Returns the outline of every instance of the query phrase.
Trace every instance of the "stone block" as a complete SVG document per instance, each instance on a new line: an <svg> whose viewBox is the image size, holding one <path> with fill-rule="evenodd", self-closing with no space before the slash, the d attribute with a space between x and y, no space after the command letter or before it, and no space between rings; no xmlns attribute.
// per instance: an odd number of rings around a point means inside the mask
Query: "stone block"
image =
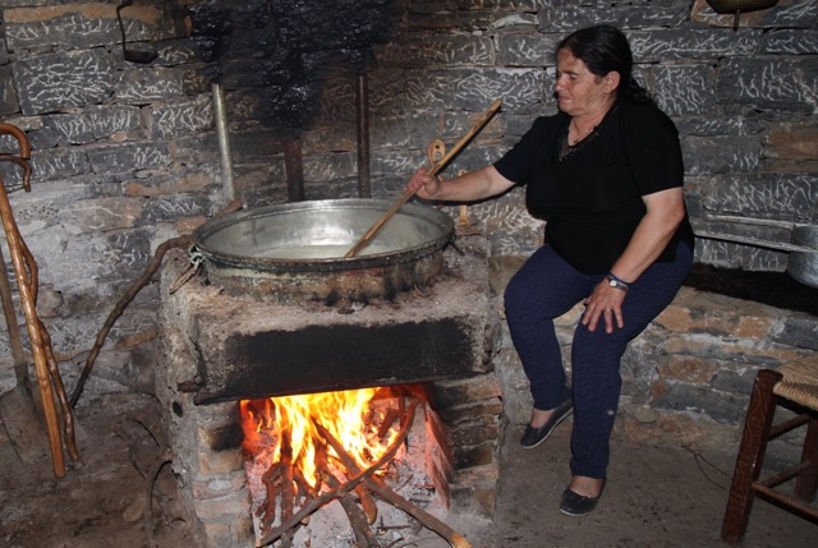
<svg viewBox="0 0 818 548"><path fill-rule="evenodd" d="M558 42L556 35L552 35L516 32L498 34L497 62L504 66L535 67L543 67L549 65L554 65L555 50Z"/></svg>
<svg viewBox="0 0 818 548"><path fill-rule="evenodd" d="M778 325L779 321L778 317L762 314L755 316L748 316L742 315L740 316L733 332L735 336L745 338L763 340L769 337L772 333L774 328Z"/></svg>
<svg viewBox="0 0 818 548"><path fill-rule="evenodd" d="M212 203L208 196L197 194L180 194L178 195L163 195L155 197L146 204L140 224L147 225L172 221L181 217L193 217L210 214Z"/></svg>
<svg viewBox="0 0 818 548"><path fill-rule="evenodd" d="M225 450L216 452L199 447L197 459L199 476L207 476L229 474L236 472L243 471L244 458L241 448Z"/></svg>
<svg viewBox="0 0 818 548"><path fill-rule="evenodd" d="M652 69L652 81L650 88L660 106L668 115L675 116L690 114L700 114L715 109L714 78L714 71L708 65L701 65L661 65Z"/></svg>
<svg viewBox="0 0 818 548"><path fill-rule="evenodd" d="M759 47L759 53L764 54L776 54L795 55L814 54L818 53L818 31L814 30L806 30L783 29L771 31L765 34Z"/></svg>
<svg viewBox="0 0 818 548"><path fill-rule="evenodd" d="M16 91L14 85L12 76L12 67L7 65L5 66L0 66L0 115L5 115L15 113L20 109Z"/></svg>
<svg viewBox="0 0 818 548"><path fill-rule="evenodd" d="M695 261L725 268L736 268L748 270L777 271L785 271L787 263L787 254L783 253L734 243L700 238L697 243Z"/></svg>
<svg viewBox="0 0 818 548"><path fill-rule="evenodd" d="M418 33L398 42L394 42L381 46L376 46L374 51L377 61L391 67L422 67L468 65L492 65L494 60L494 50L491 37L471 34L460 34Z"/></svg>
<svg viewBox="0 0 818 548"><path fill-rule="evenodd" d="M501 396L501 387L495 376L490 374L460 380L435 382L430 387L430 399L434 409L443 409L467 402L473 402L492 399Z"/></svg>
<svg viewBox="0 0 818 548"><path fill-rule="evenodd" d="M510 12L502 11L476 10L465 11L456 9L442 9L440 2L435 2L436 7L434 13L418 13L413 11L407 18L406 23L410 31L453 31L472 32L490 29L499 20L503 19Z"/></svg>
<svg viewBox="0 0 818 548"><path fill-rule="evenodd" d="M69 178L89 173L90 166L86 156L82 151L75 149L61 148L32 152L31 162L32 172L32 184L36 186L37 182ZM6 179L10 181L17 181L19 174Z"/></svg>
<svg viewBox="0 0 818 548"><path fill-rule="evenodd" d="M719 64L716 90L719 103L755 107L762 109L774 109L779 111L809 113L813 112L816 94L814 70L808 61L795 59L731 58Z"/></svg>
<svg viewBox="0 0 818 548"><path fill-rule="evenodd" d="M177 137L196 134L211 130L214 125L214 115L212 101L209 95L203 94L192 99L184 99L165 102L151 107L148 111L148 126L150 135L159 139L172 139Z"/></svg>
<svg viewBox="0 0 818 548"><path fill-rule="evenodd" d="M766 10L762 11L763 17L758 25L768 27L814 29L815 22L818 17L818 4L811 0L792 0L788 2L781 2L773 9Z"/></svg>
<svg viewBox="0 0 818 548"><path fill-rule="evenodd" d="M682 355L674 355L669 357L668 361L656 368L662 379L682 381L691 384L707 384L718 372L720 368L720 364L718 361L705 359L698 357Z"/></svg>
<svg viewBox="0 0 818 548"><path fill-rule="evenodd" d="M303 171L305 180L310 181L335 181L348 177L357 177L357 154L350 152L324 154L317 156L311 156L304 158Z"/></svg>
<svg viewBox="0 0 818 548"><path fill-rule="evenodd" d="M487 442L476 446L457 446L453 448L454 461L453 466L456 471L478 466L485 466L495 463L498 448L496 442Z"/></svg>
<svg viewBox="0 0 818 548"><path fill-rule="evenodd" d="M118 101L122 103L139 105L184 96L183 82L184 72L173 68L157 67L150 67L128 68L122 72L121 76L115 87L115 95Z"/></svg>
<svg viewBox="0 0 818 548"><path fill-rule="evenodd" d="M487 400L482 401L465 405L450 407L439 410L438 412L442 420L449 424L456 424L463 421L468 421L477 417L492 416L496 417L502 414L505 401L505 396L503 399Z"/></svg>
<svg viewBox="0 0 818 548"><path fill-rule="evenodd" d="M818 320L815 316L797 314L787 318L781 330L772 336L772 340L779 343L813 350L818 350Z"/></svg>
<svg viewBox="0 0 818 548"><path fill-rule="evenodd" d="M716 174L720 175L741 172L745 173L757 171L761 162L763 150L760 136L731 136L729 137L685 137L681 139L687 173L692 176Z"/></svg>
<svg viewBox="0 0 818 548"><path fill-rule="evenodd" d="M731 117L695 116L685 115L674 120L681 135L697 136L753 135L763 132L766 128L764 124L756 118L747 118L740 116Z"/></svg>
<svg viewBox="0 0 818 548"><path fill-rule="evenodd" d="M6 38L10 50L15 51L23 49L43 49L56 46L72 49L80 49L119 43L122 38L117 19L115 5L96 2L81 2L58 5L6 9L3 14L6 27ZM161 10L159 6L135 5L123 11L122 16L128 42L161 37L156 33L161 22Z"/></svg>
<svg viewBox="0 0 818 548"><path fill-rule="evenodd" d="M539 21L537 15L534 13L514 13L496 19L491 25L492 30L503 30L512 28L516 30L527 28L534 29L538 27Z"/></svg>
<svg viewBox="0 0 818 548"><path fill-rule="evenodd" d="M454 447L463 446L473 446L485 441L494 440L498 440L500 435L500 427L497 415L492 417L480 417L467 423L449 427L448 433Z"/></svg>
<svg viewBox="0 0 818 548"><path fill-rule="evenodd" d="M752 392L752 389L757 372L757 368L743 368L736 370L724 368L713 377L711 385L714 389L723 392L745 396L749 397Z"/></svg>
<svg viewBox="0 0 818 548"><path fill-rule="evenodd" d="M250 507L249 493L247 489L240 489L233 493L221 497L202 500L194 500L194 505L197 516L204 522L216 520L223 520L227 522L231 521L233 517L249 513Z"/></svg>
<svg viewBox="0 0 818 548"><path fill-rule="evenodd" d="M64 227L58 226L38 231L25 236L28 245L33 250L40 267L40 275L43 283L53 283L64 290L66 301L73 295L85 293L92 295L102 294L111 297L112 288L108 285L112 280L133 279L135 272L142 272L149 256L149 233L137 230L102 233L97 232L74 234L68 233ZM91 302L75 303L79 308L93 304L100 306L104 304ZM64 286L67 280L72 281L69 287ZM96 330L90 329L89 334Z"/></svg>
<svg viewBox="0 0 818 548"><path fill-rule="evenodd" d="M801 127L788 123L782 123L781 125L771 127L768 134L766 151L768 155L782 162L791 162L796 168L800 164L805 164L809 162L818 162L818 127L807 125Z"/></svg>
<svg viewBox="0 0 818 548"><path fill-rule="evenodd" d="M192 493L195 499L200 500L219 498L230 494L237 491L245 489L247 485L247 477L244 469L222 476L215 476L209 479L203 479L194 481L192 485Z"/></svg>
<svg viewBox="0 0 818 548"><path fill-rule="evenodd" d="M63 52L34 56L19 60L13 65L22 114L30 115L47 113L66 108L100 104L109 98L113 90L115 79L115 71L110 55L104 48Z"/></svg>
<svg viewBox="0 0 818 548"><path fill-rule="evenodd" d="M100 198L91 200L85 200L73 202L60 209L58 216L58 221L68 227L73 232L102 232L121 229L133 228L140 217L144 206L144 200L137 198Z"/></svg>
<svg viewBox="0 0 818 548"><path fill-rule="evenodd" d="M56 144L80 145L93 143L100 140L117 138L121 136L128 138L141 138L144 134L141 117L139 109L135 107L119 106L89 107L78 114L58 114L43 116L44 128L51 130L56 137Z"/></svg>
<svg viewBox="0 0 818 548"><path fill-rule="evenodd" d="M597 5L587 5L583 3L571 3L557 9L541 9L539 13L540 19L540 31L569 33L581 28L605 22L623 29L635 28L678 27L687 20L688 12L687 2L671 2L662 9L647 9L643 6L637 6L630 3L601 3Z"/></svg>
<svg viewBox="0 0 818 548"><path fill-rule="evenodd" d="M664 339L664 350L669 353L682 353L692 356L738 363L746 366L765 367L774 367L786 361L799 358L802 354L797 349L749 339L740 339L732 337L721 337L704 334L694 338L673 334Z"/></svg>
<svg viewBox="0 0 818 548"><path fill-rule="evenodd" d="M703 387L681 383L666 384L666 390L653 400L652 405L659 409L682 411L706 414L718 423L737 423L743 419L749 397L714 390L710 387Z"/></svg>
<svg viewBox="0 0 818 548"><path fill-rule="evenodd" d="M818 178L810 175L788 174L772 175L724 176L716 180L712 180L703 190L702 205L705 209L725 214L739 215L757 218L782 218L797 222L811 223L812 205L818 202Z"/></svg>
<svg viewBox="0 0 818 548"><path fill-rule="evenodd" d="M652 63L671 60L710 60L725 57L755 55L760 32L749 32L735 33L730 29L686 29L672 28L670 29L633 31L628 34L635 62L640 63Z"/></svg>
<svg viewBox="0 0 818 548"><path fill-rule="evenodd" d="M542 69L512 68L505 69L485 68L467 70L463 69L444 70L412 71L407 74L404 93L395 98L406 109L432 108L462 110L482 113L496 98L502 98L504 107L510 110L529 112L538 111L546 94L544 76Z"/></svg>
<svg viewBox="0 0 818 548"><path fill-rule="evenodd" d="M169 145L158 143L135 143L116 146L106 146L92 149L86 152L92 169L95 173L127 173L137 170L160 169L169 165L172 160Z"/></svg>

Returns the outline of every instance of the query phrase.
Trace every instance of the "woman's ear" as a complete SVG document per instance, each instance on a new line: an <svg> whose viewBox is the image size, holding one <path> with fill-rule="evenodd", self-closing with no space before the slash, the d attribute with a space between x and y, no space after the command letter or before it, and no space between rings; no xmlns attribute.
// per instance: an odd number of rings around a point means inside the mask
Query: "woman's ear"
<svg viewBox="0 0 818 548"><path fill-rule="evenodd" d="M611 71L604 76L604 80L606 91L611 92L617 89L621 82L621 76L619 72L615 71Z"/></svg>

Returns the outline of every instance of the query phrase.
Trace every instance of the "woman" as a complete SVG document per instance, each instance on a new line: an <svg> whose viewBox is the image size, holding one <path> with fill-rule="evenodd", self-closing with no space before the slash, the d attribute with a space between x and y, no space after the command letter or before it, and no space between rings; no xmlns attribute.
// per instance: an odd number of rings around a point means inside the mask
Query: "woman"
<svg viewBox="0 0 818 548"><path fill-rule="evenodd" d="M618 29L603 25L580 30L566 37L557 47L555 95L560 109L556 115L538 118L518 143L494 164L444 182L419 168L407 186L423 199L450 202L469 202L501 194L516 185L526 185L526 205L531 215L546 220L545 244L532 255L510 281L505 293L506 314L512 338L530 383L534 404L531 418L520 444L531 449L543 442L560 422L573 412L571 480L561 497L560 511L578 517L595 509L604 485L609 457L609 440L616 413L621 385L619 362L629 340L636 336L671 302L688 273L692 262L693 236L684 206L682 157L676 127L633 79L631 50L626 38ZM581 301L586 307L574 333L571 357L571 386L567 386L553 320Z"/></svg>

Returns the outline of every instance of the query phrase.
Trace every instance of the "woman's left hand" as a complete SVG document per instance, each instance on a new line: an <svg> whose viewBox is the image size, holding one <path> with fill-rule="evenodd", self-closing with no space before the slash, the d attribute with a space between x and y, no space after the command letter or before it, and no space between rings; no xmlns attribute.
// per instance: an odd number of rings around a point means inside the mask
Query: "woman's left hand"
<svg viewBox="0 0 818 548"><path fill-rule="evenodd" d="M586 307L580 322L587 327L589 331L595 331L600 318L604 319L606 333L612 333L614 329L614 321L617 328L625 327L622 312L622 304L626 297L627 292L610 286L604 278L594 289L590 296L583 301Z"/></svg>

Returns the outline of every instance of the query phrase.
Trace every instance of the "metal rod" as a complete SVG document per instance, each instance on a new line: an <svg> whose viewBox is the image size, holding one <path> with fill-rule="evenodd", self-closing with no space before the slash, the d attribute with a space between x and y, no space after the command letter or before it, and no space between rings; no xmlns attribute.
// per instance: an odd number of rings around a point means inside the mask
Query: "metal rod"
<svg viewBox="0 0 818 548"><path fill-rule="evenodd" d="M818 253L818 248L782 242L777 242L758 238L738 236L733 234L714 232L699 230L695 230L696 237L738 243L786 252Z"/></svg>
<svg viewBox="0 0 818 548"><path fill-rule="evenodd" d="M371 198L370 168L370 155L368 89L368 79L366 73L362 73L357 75L356 88L357 128L357 140L358 190L359 197L364 198Z"/></svg>
<svg viewBox="0 0 818 548"><path fill-rule="evenodd" d="M235 197L235 188L233 176L233 170L228 128L227 125L226 112L223 92L219 82L213 82L211 86L215 121L221 161L222 180L226 201L232 201Z"/></svg>
<svg viewBox="0 0 818 548"><path fill-rule="evenodd" d="M701 218L702 221L719 221L730 222L740 224L746 224L784 228L789 229L793 229L799 226L804 226L803 224L790 221L739 216L729 215L710 215Z"/></svg>

